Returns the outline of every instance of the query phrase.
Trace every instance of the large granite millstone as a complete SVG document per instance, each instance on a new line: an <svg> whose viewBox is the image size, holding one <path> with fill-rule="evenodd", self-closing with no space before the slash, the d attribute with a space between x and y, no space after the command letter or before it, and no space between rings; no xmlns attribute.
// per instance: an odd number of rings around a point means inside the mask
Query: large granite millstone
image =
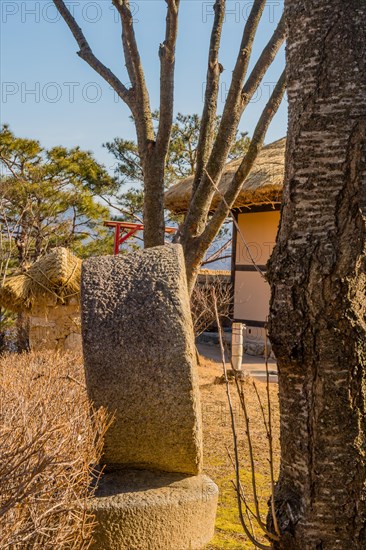
<svg viewBox="0 0 366 550"><path fill-rule="evenodd" d="M202 442L194 340L185 273L184 257L180 245L169 245L123 255L91 258L82 263L82 326L84 355L88 395L97 407L104 406L116 416L114 422L106 434L103 461L109 471L127 468L167 471L195 475L201 472L202 454Z"/></svg>
<svg viewBox="0 0 366 550"><path fill-rule="evenodd" d="M91 500L89 509L95 516L97 526L93 533L93 550L196 550L204 548L214 535L214 529L218 496L218 489L211 479L204 475L190 476L175 473L151 472L144 470L121 470L106 475L102 478L97 491L96 497Z"/></svg>

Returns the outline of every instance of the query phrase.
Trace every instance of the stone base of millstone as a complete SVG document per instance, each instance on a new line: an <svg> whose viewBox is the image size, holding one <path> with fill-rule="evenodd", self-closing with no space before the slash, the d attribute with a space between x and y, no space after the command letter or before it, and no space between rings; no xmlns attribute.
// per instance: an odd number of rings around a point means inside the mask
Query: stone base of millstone
<svg viewBox="0 0 366 550"><path fill-rule="evenodd" d="M105 474L102 478L95 496L90 502L90 510L95 514L96 526L93 534L94 542L92 546L93 550L200 550L213 538L218 496L218 488L210 478L204 475L190 476L175 473L155 472L143 470L123 470Z"/></svg>

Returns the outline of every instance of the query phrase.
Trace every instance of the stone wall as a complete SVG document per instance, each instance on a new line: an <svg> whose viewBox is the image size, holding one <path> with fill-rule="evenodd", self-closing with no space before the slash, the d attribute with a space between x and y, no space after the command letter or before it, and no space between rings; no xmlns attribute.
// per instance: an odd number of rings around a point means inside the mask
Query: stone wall
<svg viewBox="0 0 366 550"><path fill-rule="evenodd" d="M62 350L81 351L82 347L81 338L81 330L80 307L78 301L74 300L73 302L67 305L50 305L43 307L38 307L34 308L29 316L29 336L30 348L33 350Z"/></svg>

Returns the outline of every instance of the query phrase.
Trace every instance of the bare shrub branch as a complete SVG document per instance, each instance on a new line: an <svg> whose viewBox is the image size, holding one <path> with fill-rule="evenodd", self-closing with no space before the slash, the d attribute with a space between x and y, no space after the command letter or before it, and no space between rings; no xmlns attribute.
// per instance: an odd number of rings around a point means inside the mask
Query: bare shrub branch
<svg viewBox="0 0 366 550"><path fill-rule="evenodd" d="M246 502L242 488L240 477L240 464L238 444L238 435L230 389L229 379L228 378L225 357L225 350L223 338L223 333L220 321L214 289L212 291L213 301L215 305L216 320L219 330L219 340L226 391L229 407L232 432L234 447L234 457L236 480L235 485L236 489L239 515L242 527L246 535L253 544L256 547L262 550L270 550L271 546L263 544L256 539L253 535L250 523L248 528L244 515L243 504L244 502L246 513L249 509ZM251 512L260 524L258 515ZM240 391L237 379L235 378L238 390ZM256 512L257 510L257 502L256 504Z"/></svg>
<svg viewBox="0 0 366 550"><path fill-rule="evenodd" d="M221 276L200 275L194 288L191 298L191 309L195 335L198 336L210 328L216 321L215 304L213 300L212 290L215 289L215 298L220 317L221 319L225 318L229 319L230 315L233 296L232 284L225 282Z"/></svg>

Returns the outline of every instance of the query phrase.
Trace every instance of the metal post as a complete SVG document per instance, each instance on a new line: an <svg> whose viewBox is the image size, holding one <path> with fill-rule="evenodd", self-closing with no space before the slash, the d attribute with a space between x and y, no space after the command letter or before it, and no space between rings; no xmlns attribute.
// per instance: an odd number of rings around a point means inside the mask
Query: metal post
<svg viewBox="0 0 366 550"><path fill-rule="evenodd" d="M115 227L115 231L114 248L114 255L118 255L119 254L120 238L120 226L118 223Z"/></svg>

